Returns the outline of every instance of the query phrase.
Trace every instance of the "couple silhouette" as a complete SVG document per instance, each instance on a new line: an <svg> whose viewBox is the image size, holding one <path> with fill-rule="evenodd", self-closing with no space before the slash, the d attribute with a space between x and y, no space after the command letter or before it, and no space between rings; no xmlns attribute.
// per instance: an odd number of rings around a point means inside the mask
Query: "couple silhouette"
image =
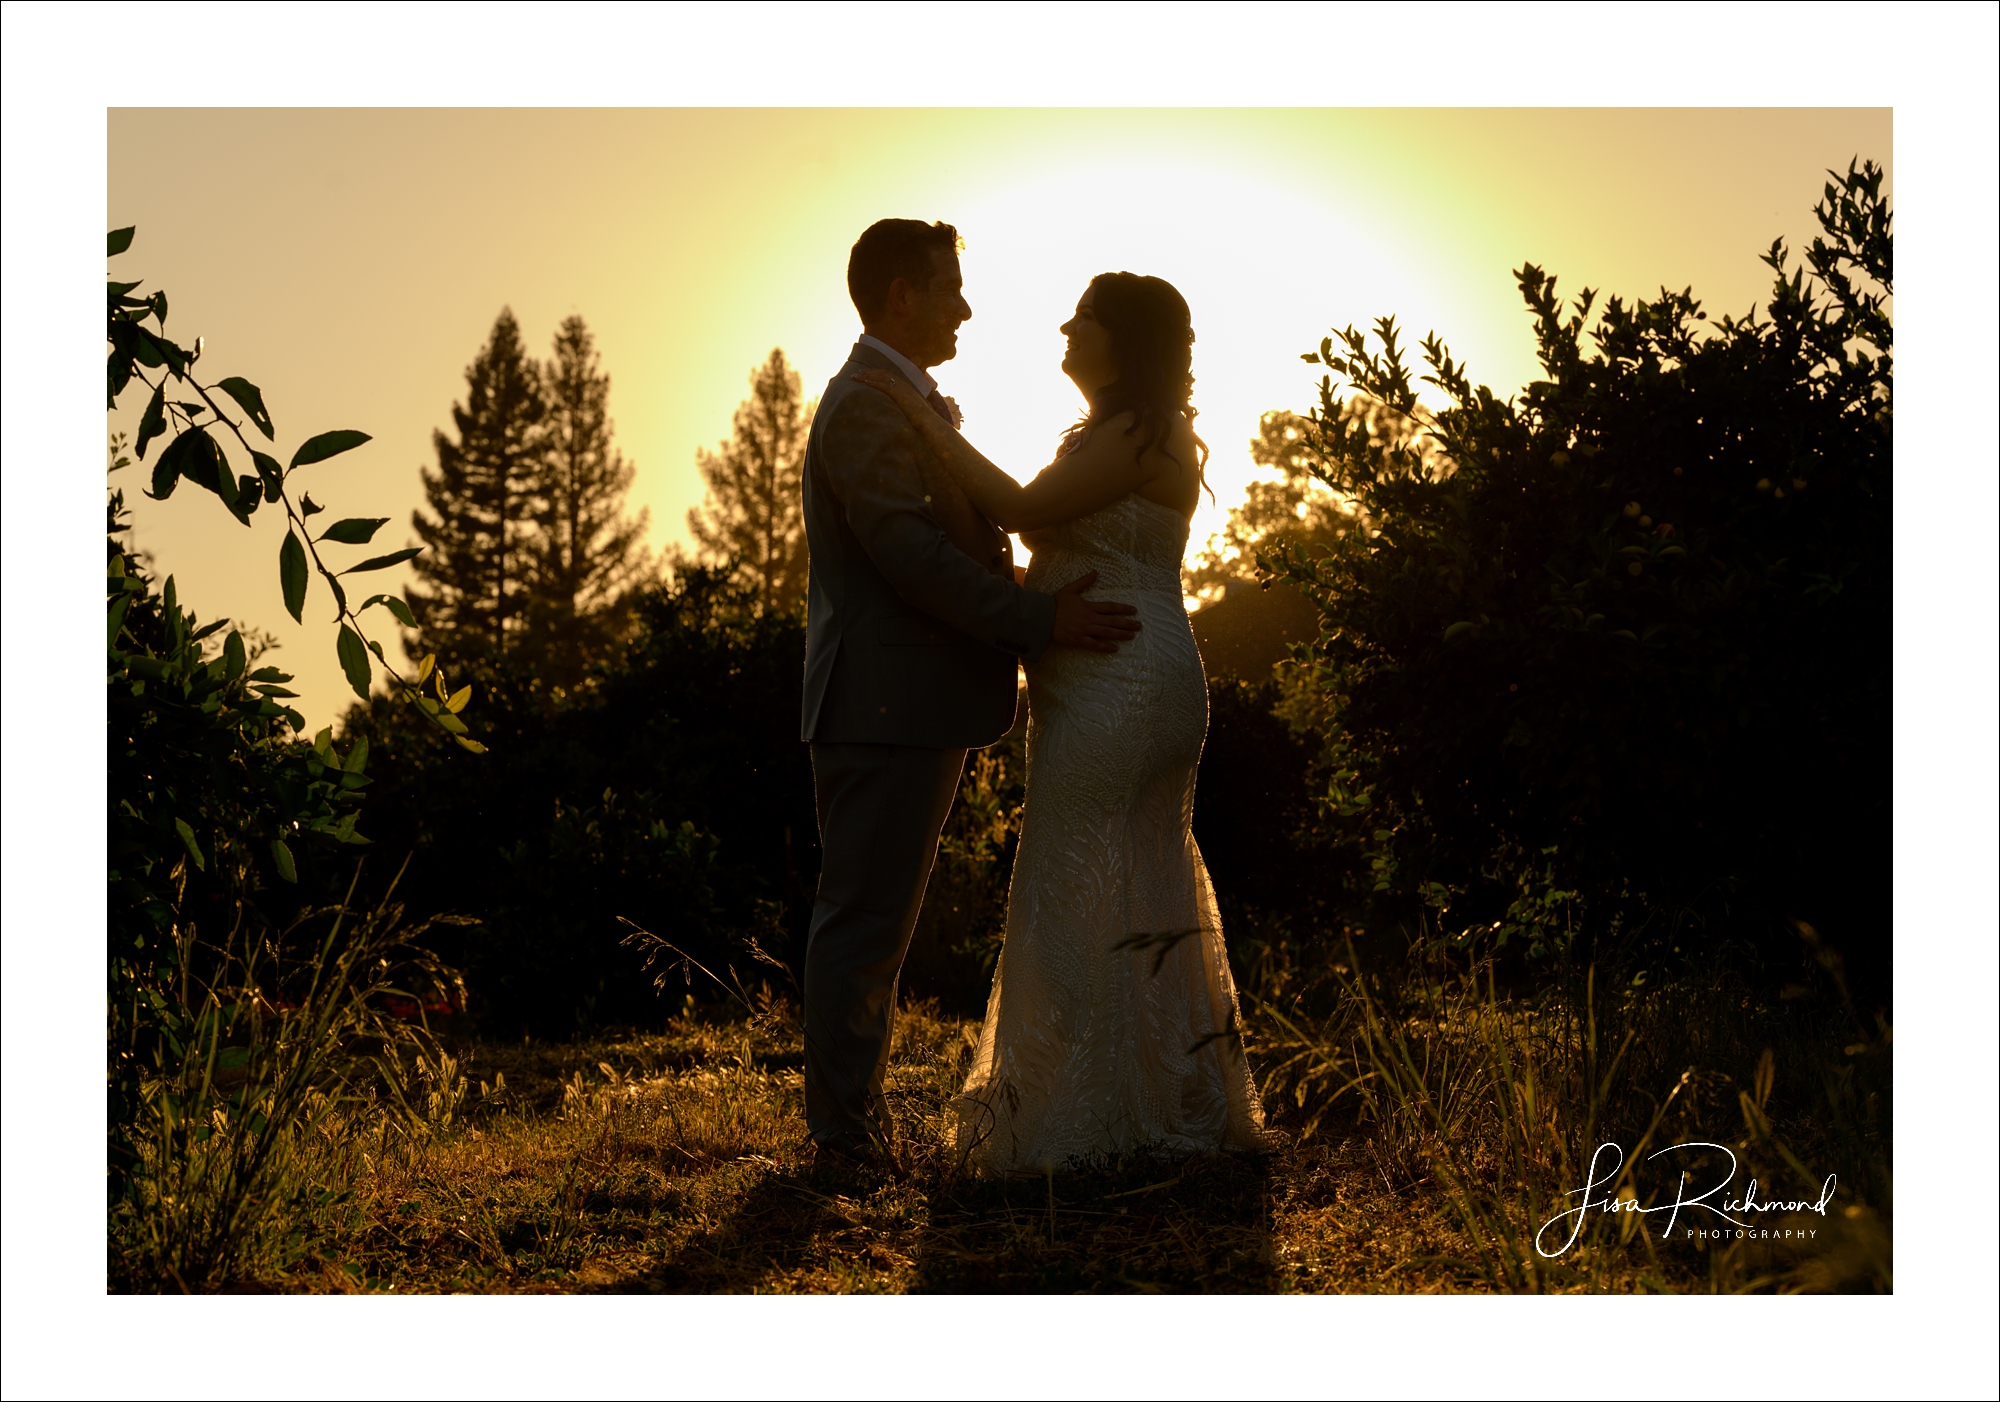
<svg viewBox="0 0 2000 1402"><path fill-rule="evenodd" d="M954 1148L975 1171L1042 1173L1076 1160L1137 1150L1178 1153L1262 1147L1263 1114L1238 1036L1237 1003L1212 890L1189 824L1207 716L1207 683L1182 601L1181 564L1207 452L1193 428L1190 309L1166 281L1117 271L1093 278L1066 324L1063 368L1090 406L1039 474L1023 486L973 448L929 371L955 357L959 330L972 316L952 225L886 218L853 245L846 279L864 332L820 399L807 444L801 487L810 561L802 738L810 744L823 857L804 970L807 1124L822 1156L880 1170L894 1168L895 1130L883 1098L899 975L968 750L993 744L1016 722L1018 664L1028 675L1027 792L1000 956L972 1069L954 1104ZM1008 533L1020 533L1033 563L1016 566Z"/></svg>

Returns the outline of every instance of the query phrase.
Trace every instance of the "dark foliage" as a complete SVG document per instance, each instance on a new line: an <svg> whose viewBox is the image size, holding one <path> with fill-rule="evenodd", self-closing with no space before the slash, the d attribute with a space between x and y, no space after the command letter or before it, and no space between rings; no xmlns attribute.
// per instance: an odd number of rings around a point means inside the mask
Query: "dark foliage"
<svg viewBox="0 0 2000 1402"><path fill-rule="evenodd" d="M799 974L819 859L808 748L796 738L803 630L797 615L760 612L755 587L697 568L639 600L635 639L584 686L559 699L540 681L488 665L476 673L492 749L477 761L460 763L409 714L385 701L349 713L345 733L372 742L371 837L414 856L397 894L416 916L453 911L483 922L444 950L467 975L474 1012L487 1035L564 1035L607 1025L657 1027L679 1009L683 985L676 975L660 997L624 936L623 916L667 940L720 976L785 983L787 975L762 962L751 941ZM1313 749L1270 713L1275 687L1218 682L1196 812L1197 834L1244 959L1323 918L1356 862L1338 851L1311 850L1315 812L1306 777ZM972 1015L983 1009L1002 927L1023 796L1023 736L1017 733L974 755L946 826L902 982L903 992ZM706 1003L725 994L697 969L689 990Z"/></svg>
<svg viewBox="0 0 2000 1402"><path fill-rule="evenodd" d="M260 1130L242 1112L245 1080L254 1080L275 1052L266 1014L286 1001L284 915L297 913L292 884L304 873L332 885L342 850L366 843L354 826L368 747L335 748L329 729L305 743L285 671L260 666L244 633L221 619L203 625L181 605L171 577L159 589L125 540L123 492L113 491L107 502L107 1184L114 1217L128 1227L153 1220L163 1200L156 1181L187 1162L190 1144L209 1140L209 1112L227 1104L250 1136L251 1183L269 1151ZM401 563L413 550L370 557L342 568L333 547L366 546L384 520L349 517L314 530L307 523L322 512L295 475L366 443L368 434L342 429L307 438L285 464L254 446L249 431L274 444L277 429L256 385L235 375L203 384L200 339L190 350L165 337L169 300L161 290L136 298L140 282L111 280L107 290L107 407L134 385L150 392L132 452L141 460L156 441L148 494L164 501L186 480L204 488L246 529L262 505L285 522L277 582L287 611L299 619L316 573L335 603L336 649L350 684L365 695L379 651L360 616L379 604L400 616L402 603L377 594L352 607L342 580ZM130 250L133 228L109 234L108 257ZM217 1069L235 1076L235 1100L219 1094ZM112 473L132 466L114 438ZM226 442L256 470L236 474ZM347 952L335 934L321 952Z"/></svg>
<svg viewBox="0 0 2000 1402"><path fill-rule="evenodd" d="M1336 927L1347 889L1363 866L1352 853L1322 842L1310 774L1316 746L1298 735L1274 712L1280 695L1277 683L1220 678L1211 682L1209 725L1198 776L1192 829L1214 887L1233 959L1244 982L1256 988L1293 956L1296 944L1329 925Z"/></svg>
<svg viewBox="0 0 2000 1402"><path fill-rule="evenodd" d="M797 967L817 873L817 841L808 750L798 739L804 622L794 614L759 611L753 589L732 584L715 572L694 568L637 600L633 640L577 688L561 696L503 661L484 660L452 682L476 682L491 729L491 752L475 764L461 764L403 709L379 700L349 713L346 734L370 738L378 755L371 837L414 856L398 894L416 915L453 911L482 921L451 954L465 970L481 1025L495 1035L556 1035L604 1024L659 1025L679 1004L657 995L637 953L621 946L622 916L656 933L723 977L732 964L747 981L784 976L759 964L750 941ZM719 991L696 971L694 992L706 1000Z"/></svg>
<svg viewBox="0 0 2000 1402"><path fill-rule="evenodd" d="M143 1111L144 1083L192 1047L204 1011L190 994L223 976L223 948L245 927L257 931L275 924L265 906L272 883L291 879L299 866L341 867L332 857L343 844L363 841L353 830L367 747L355 744L343 759L324 731L312 745L292 739L282 699L289 676L271 667L251 668L243 636L223 619L204 625L179 605L172 578L157 593L136 555L125 548L122 493L112 494L108 515L108 1063L109 1193L121 1200L138 1165L134 1128Z"/></svg>
<svg viewBox="0 0 2000 1402"><path fill-rule="evenodd" d="M1595 932L1652 921L1646 939L1761 938L1803 919L1861 958L1870 993L1885 996L1889 934L1889 689L1891 450L1890 214L1872 164L1828 184L1806 270L1789 272L1782 243L1765 257L1778 274L1767 316L1711 321L1688 291L1633 305L1609 298L1593 328L1588 290L1565 318L1552 279L1531 264L1518 273L1547 377L1506 402L1472 383L1434 335L1423 342L1428 377L1452 403L1434 415L1419 406L1389 318L1378 324L1381 352L1351 328L1313 356L1413 422L1413 432L1386 438L1356 429L1328 379L1310 439L1323 477L1367 525L1327 552L1292 551L1266 560L1318 600L1324 628L1290 715L1320 735L1324 809L1345 843L1371 853L1379 898L1408 917L1422 901L1446 930L1547 950L1586 920Z"/></svg>

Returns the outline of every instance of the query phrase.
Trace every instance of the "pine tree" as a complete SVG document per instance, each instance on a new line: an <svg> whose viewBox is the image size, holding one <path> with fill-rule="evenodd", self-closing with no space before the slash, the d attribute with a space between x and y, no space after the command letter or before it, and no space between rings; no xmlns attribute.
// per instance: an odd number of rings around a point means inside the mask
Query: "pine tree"
<svg viewBox="0 0 2000 1402"><path fill-rule="evenodd" d="M540 369L524 352L515 316L503 307L485 347L466 372L467 400L452 407L457 442L442 431L433 432L438 468L421 470L430 515L419 509L411 519L418 537L429 549L412 562L420 583L406 591L423 648L447 657L498 657L512 648L521 631L533 563L531 521L540 513L547 411Z"/></svg>
<svg viewBox="0 0 2000 1402"><path fill-rule="evenodd" d="M625 497L635 476L634 468L612 444L608 414L609 376L602 372L592 338L581 316L572 315L561 324L543 378L547 404L531 597L524 648L542 674L555 685L574 686L593 657L601 653L623 628L633 587L651 574L650 560L641 543L649 517L643 509L634 517L624 515Z"/></svg>
<svg viewBox="0 0 2000 1402"><path fill-rule="evenodd" d="M733 558L760 592L765 610L780 611L795 608L805 595L807 556L799 482L813 405L802 402L800 375L790 368L781 349L774 349L767 361L750 375L751 395L735 412L733 437L713 453L697 448L697 464L710 490L705 506L689 511L688 525L703 559L719 564Z"/></svg>

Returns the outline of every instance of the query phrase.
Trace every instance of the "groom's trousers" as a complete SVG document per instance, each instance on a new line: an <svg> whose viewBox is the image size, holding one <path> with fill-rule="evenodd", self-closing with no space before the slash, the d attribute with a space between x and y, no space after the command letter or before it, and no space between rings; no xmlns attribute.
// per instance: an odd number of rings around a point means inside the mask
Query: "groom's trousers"
<svg viewBox="0 0 2000 1402"><path fill-rule="evenodd" d="M810 746L823 860L806 953L804 1088L808 1126L816 1143L849 1136L886 1142L891 1124L881 1098L893 1027L897 979L917 921L942 827L957 789L967 751L887 744L815 742Z"/></svg>

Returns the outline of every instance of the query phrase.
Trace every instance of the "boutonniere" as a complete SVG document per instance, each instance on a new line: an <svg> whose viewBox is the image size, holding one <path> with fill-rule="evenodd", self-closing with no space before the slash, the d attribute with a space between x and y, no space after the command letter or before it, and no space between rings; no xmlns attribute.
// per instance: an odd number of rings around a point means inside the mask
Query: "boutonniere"
<svg viewBox="0 0 2000 1402"><path fill-rule="evenodd" d="M955 431L961 429L963 424L963 416L954 398L948 395L939 395L947 411L946 418Z"/></svg>

